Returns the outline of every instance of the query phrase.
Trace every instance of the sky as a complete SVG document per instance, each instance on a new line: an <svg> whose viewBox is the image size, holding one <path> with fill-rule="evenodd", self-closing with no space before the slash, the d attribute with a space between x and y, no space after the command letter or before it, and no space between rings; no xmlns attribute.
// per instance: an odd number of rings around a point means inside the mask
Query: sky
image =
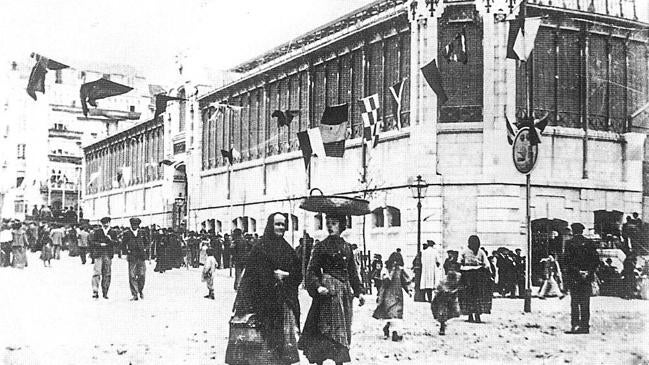
<svg viewBox="0 0 649 365"><path fill-rule="evenodd" d="M241 1L203 0L0 0L0 62L19 60L29 62L29 53L35 52L80 69L88 65L100 63L131 65L148 78L150 83L166 85L174 81L176 55L181 54L200 65L214 71L227 69L373 1L369 0L248 0Z"/></svg>

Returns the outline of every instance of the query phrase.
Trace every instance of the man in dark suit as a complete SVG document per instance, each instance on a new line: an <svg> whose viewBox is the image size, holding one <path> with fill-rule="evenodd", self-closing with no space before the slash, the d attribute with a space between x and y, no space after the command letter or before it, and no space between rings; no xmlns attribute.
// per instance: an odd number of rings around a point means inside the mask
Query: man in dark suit
<svg viewBox="0 0 649 365"><path fill-rule="evenodd" d="M571 301L571 330L566 333L572 334L585 334L589 333L590 305L590 299L595 272L599 264L598 254L592 241L583 236L584 226L580 223L573 223L571 226L573 233L573 238L568 242L566 256L565 260L566 264L567 283L570 289Z"/></svg>
<svg viewBox="0 0 649 365"><path fill-rule="evenodd" d="M98 298L99 285L101 281L101 286L103 298L108 299L108 292L111 280L111 270L112 260L114 253L114 246L116 243L116 234L110 228L110 224L111 218L107 217L103 217L100 221L101 227L93 231L92 237L90 241L90 246L92 250L95 261L94 263L92 280L93 298Z"/></svg>
<svg viewBox="0 0 649 365"><path fill-rule="evenodd" d="M150 243L149 238L145 230L140 229L141 220L135 217L130 219L130 228L123 233L122 243L127 255L128 264L129 284L132 295L131 301L137 301L138 297L143 300L143 290L145 282L145 278L146 268L145 261L147 257L146 250Z"/></svg>

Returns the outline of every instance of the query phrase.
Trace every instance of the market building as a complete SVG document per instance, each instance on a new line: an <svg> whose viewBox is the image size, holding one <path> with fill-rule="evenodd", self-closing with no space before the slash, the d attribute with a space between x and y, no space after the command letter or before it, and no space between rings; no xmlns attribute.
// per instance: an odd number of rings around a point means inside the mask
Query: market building
<svg viewBox="0 0 649 365"><path fill-rule="evenodd" d="M643 184L643 162L648 161L645 145L649 114L641 110L649 101L647 16L633 0L606 1L528 1L527 15L543 17L532 56L527 64L506 58L510 19L517 16L521 8L513 1L427 1L379 0L234 68L237 80L198 95L163 117L140 127L143 134L165 129L163 158L157 152L140 154L140 166L168 160L162 176L168 187L164 194L165 204L150 215L166 214L166 220L154 223L170 226L175 216L190 229L211 228L220 233L236 228L261 234L266 217L276 210L290 215L288 240L296 245L304 230L317 238L326 235L322 215L299 210L299 199L315 187L326 193L369 198L373 214L354 218L345 234L349 241L386 256L399 246L410 260L416 254L418 230L423 241L431 238L447 248L462 249L469 235L477 233L488 250L498 247L524 247L526 227L525 177L514 169L511 147L507 142L505 114L513 121L527 108L525 67L531 76L532 102L535 117L548 116L549 125L543 132L536 166L531 175L531 215L534 225L544 221L560 226L577 221L600 230L605 219L614 227L627 214L646 211L647 184ZM318 125L326 105L349 104L349 131L343 158L314 157L306 170L296 133ZM375 93L379 97L380 143L374 148L363 147L361 110L357 100ZM145 167L138 169L142 184L133 203L125 194L109 207L121 206L120 220L142 213L140 201L149 203L145 189L154 189L155 181L147 181ZM436 58L448 101L441 105L419 69ZM462 31L465 35L467 62L447 62L442 51ZM276 110L299 110L289 126L280 126L271 115ZM425 182L420 221L412 187L419 175ZM89 193L86 205L93 204L96 218L105 212L106 206ZM398 109L389 88L401 81L405 82ZM231 165L220 152L237 150ZM87 164L93 165L93 146L86 151Z"/></svg>

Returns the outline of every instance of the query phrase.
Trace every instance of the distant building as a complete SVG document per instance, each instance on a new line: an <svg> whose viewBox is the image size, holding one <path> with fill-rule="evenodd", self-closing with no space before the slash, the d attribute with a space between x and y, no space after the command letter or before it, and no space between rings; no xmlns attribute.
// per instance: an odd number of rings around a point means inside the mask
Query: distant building
<svg viewBox="0 0 649 365"><path fill-rule="evenodd" d="M151 95L161 89L151 85L132 68L116 65L99 65L93 70L79 70L72 67L46 73L45 95L37 92L37 102L30 98L25 90L34 59L26 59L3 67L1 71L4 85L1 97L0 122L2 153L0 157L0 209L3 218L24 218L31 215L33 206L50 205L57 209L71 207L77 210L81 192L80 185L82 177L82 146L110 135L136 124L141 117L150 118L154 107ZM131 92L116 97L99 100L97 109L92 107L87 118L82 115L79 97L79 90L82 83L92 81L103 77L133 87Z"/></svg>

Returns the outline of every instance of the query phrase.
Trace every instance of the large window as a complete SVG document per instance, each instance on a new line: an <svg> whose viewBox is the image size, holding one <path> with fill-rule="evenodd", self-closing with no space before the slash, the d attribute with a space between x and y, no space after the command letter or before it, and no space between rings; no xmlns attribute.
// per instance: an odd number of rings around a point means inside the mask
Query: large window
<svg viewBox="0 0 649 365"><path fill-rule="evenodd" d="M442 107L440 111L440 122L482 122L483 97L483 48L482 44L483 34L482 24L476 18L474 5L457 5L446 9L438 24L438 66L442 77L442 81L448 100ZM466 64L459 62L447 62L442 55L443 48L454 39L463 28L465 32L468 60Z"/></svg>
<svg viewBox="0 0 649 365"><path fill-rule="evenodd" d="M649 91L647 45L646 40L626 39L626 32L617 34L609 29L604 33L596 29L588 30L575 28L566 29L545 23L539 30L530 62L520 64L517 70L517 114L521 116L526 108L526 89L525 68L533 74L532 85L534 111L537 116L550 114L550 124L575 128L583 128L585 120L589 129L622 132L628 130L627 117L649 101ZM645 113L630 122L634 125L644 125L649 119Z"/></svg>

